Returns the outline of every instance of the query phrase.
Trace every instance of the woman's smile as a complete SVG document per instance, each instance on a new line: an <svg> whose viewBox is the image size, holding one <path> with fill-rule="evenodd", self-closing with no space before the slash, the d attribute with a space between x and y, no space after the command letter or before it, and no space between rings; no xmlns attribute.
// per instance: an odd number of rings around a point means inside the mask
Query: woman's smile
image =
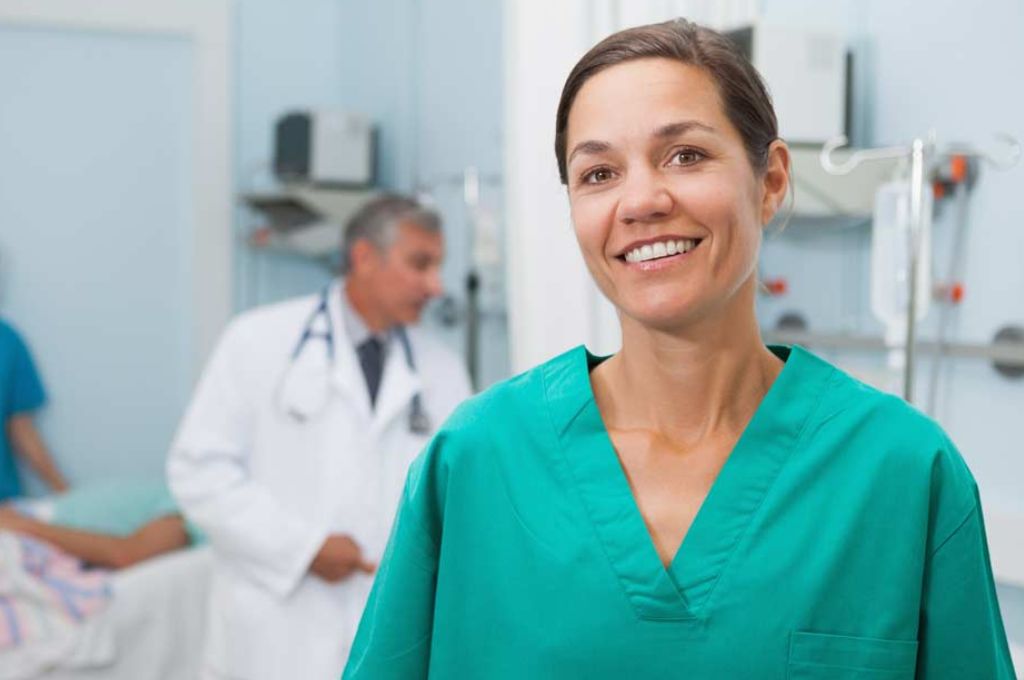
<svg viewBox="0 0 1024 680"><path fill-rule="evenodd" d="M646 273L663 271L668 268L682 266L690 261L695 251L705 239L698 238L683 238L670 236L652 239L632 244L615 258L630 271Z"/></svg>

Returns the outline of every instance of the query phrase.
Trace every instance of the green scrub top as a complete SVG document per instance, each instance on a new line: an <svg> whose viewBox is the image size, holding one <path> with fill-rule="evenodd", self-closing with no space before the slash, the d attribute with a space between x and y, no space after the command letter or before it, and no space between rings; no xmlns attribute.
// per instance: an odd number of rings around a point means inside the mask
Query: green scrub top
<svg viewBox="0 0 1024 680"><path fill-rule="evenodd" d="M669 568L661 563L597 408L588 373L600 361L581 346L460 406L411 469L397 519L343 677L350 679L605 679L658 678L776 680L1013 679L1013 669L996 599L976 485L962 458L939 427L901 400L869 388L801 348L771 348L786 363L722 469Z"/></svg>

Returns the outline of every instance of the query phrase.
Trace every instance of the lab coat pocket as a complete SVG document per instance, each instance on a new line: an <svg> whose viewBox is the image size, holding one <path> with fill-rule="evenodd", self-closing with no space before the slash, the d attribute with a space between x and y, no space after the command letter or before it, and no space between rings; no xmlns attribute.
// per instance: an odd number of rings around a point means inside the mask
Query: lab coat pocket
<svg viewBox="0 0 1024 680"><path fill-rule="evenodd" d="M796 632L791 635L787 679L792 680L908 680L914 680L918 642L821 634L805 632Z"/></svg>

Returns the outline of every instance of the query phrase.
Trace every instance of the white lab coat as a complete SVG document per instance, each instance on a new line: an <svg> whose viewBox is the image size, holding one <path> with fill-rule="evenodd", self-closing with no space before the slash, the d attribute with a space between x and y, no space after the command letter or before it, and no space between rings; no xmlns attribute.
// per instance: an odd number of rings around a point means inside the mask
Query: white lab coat
<svg viewBox="0 0 1024 680"><path fill-rule="evenodd" d="M364 377L344 327L338 282L329 292L329 306L335 337L335 366L329 369L325 340L312 338L291 368L282 391L281 381L301 332L320 299L317 295L245 312L228 326L203 374L172 446L167 467L170 485L185 515L206 533L216 555L207 626L206 668L227 677L248 680L336 680L343 669L373 578L358 573L334 585L307 573L311 561L329 533L350 534L371 562L381 560L408 466L430 438L409 431L410 400L417 390L435 429L470 392L467 376L459 357L416 329L408 329L418 371L410 371L400 344L394 341L387 356L375 411L371 408ZM283 412L319 389L330 398L320 416L300 424Z"/></svg>

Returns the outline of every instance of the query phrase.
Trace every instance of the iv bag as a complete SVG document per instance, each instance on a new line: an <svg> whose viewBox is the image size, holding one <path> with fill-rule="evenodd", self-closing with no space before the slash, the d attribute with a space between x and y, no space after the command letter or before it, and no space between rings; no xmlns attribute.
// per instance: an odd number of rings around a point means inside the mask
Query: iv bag
<svg viewBox="0 0 1024 680"><path fill-rule="evenodd" d="M890 346L902 344L905 340L909 295L910 255L912 244L911 217L911 186L908 180L898 180L881 185L876 193L872 228L871 251L871 308L873 313L886 328L886 341ZM915 310L916 321L923 319L928 311L931 299L931 229L933 205L931 188L927 184L922 199L922 217L919 236Z"/></svg>

